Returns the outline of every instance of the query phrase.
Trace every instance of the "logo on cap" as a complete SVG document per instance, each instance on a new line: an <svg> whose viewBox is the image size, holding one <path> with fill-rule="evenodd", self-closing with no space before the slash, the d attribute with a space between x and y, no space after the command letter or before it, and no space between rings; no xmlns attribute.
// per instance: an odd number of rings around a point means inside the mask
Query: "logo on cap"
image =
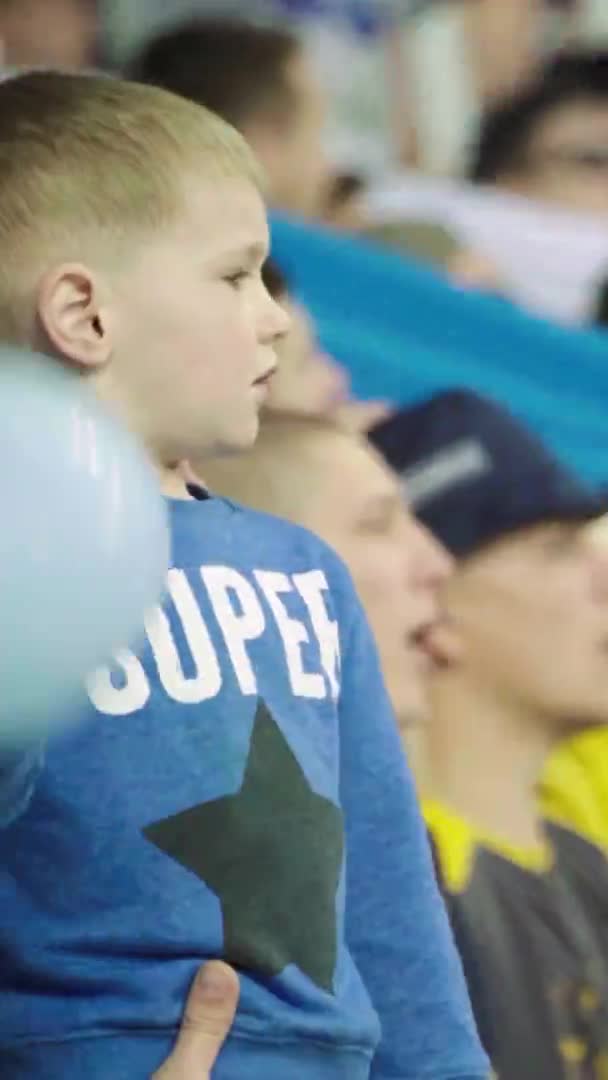
<svg viewBox="0 0 608 1080"><path fill-rule="evenodd" d="M443 494L453 487L473 481L492 471L492 461L483 445L475 439L461 439L444 448L427 459L405 470L401 477L404 492L413 507L417 507Z"/></svg>

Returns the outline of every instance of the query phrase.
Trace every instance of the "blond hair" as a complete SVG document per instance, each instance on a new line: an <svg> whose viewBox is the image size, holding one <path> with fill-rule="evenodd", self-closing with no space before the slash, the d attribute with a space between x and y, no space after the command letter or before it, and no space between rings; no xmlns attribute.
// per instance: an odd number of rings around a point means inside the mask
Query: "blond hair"
<svg viewBox="0 0 608 1080"><path fill-rule="evenodd" d="M256 161L242 137L231 126L206 109L162 89L132 83L99 74L73 74L54 72L30 72L0 82L0 247L3 255L0 271L0 339L20 340L31 324L34 289L45 270L60 260L83 260L93 251L118 261L133 245L133 232L148 233L170 224L178 215L188 174L202 178L244 177L260 186L261 178Z"/></svg>
<svg viewBox="0 0 608 1080"><path fill-rule="evenodd" d="M317 477L325 471L327 440L337 438L362 448L372 456L373 452L366 440L330 420L295 416L268 416L264 419L255 446L246 453L192 464L213 492L254 509L271 513L303 525L309 489L318 490Z"/></svg>

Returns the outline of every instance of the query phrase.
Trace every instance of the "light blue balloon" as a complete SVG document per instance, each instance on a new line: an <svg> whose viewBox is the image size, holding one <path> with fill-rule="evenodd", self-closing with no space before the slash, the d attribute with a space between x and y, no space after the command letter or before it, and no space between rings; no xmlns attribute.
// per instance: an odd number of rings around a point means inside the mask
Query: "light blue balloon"
<svg viewBox="0 0 608 1080"><path fill-rule="evenodd" d="M153 468L133 438L100 405L86 380L46 357L11 348L0 348L0 746L22 743L68 724L84 699L85 677L141 635L144 612L158 600L166 580L169 552L166 511Z"/></svg>

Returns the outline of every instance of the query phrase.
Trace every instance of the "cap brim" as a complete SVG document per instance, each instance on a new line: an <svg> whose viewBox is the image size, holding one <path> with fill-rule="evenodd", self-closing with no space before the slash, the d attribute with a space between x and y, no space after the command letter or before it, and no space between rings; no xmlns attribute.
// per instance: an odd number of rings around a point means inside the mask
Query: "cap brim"
<svg viewBox="0 0 608 1080"><path fill-rule="evenodd" d="M463 531L458 537L441 536L441 529L434 525L433 532L458 559L472 554L484 547L514 533L546 523L561 522L573 523L579 521L583 523L599 520L608 515L608 489L590 495L585 493L579 498L572 498L553 505L539 503L536 507L531 505L521 514L510 514L501 520L500 515L487 524L487 529L478 529L475 536L471 534L467 537ZM424 520L424 511L420 516Z"/></svg>

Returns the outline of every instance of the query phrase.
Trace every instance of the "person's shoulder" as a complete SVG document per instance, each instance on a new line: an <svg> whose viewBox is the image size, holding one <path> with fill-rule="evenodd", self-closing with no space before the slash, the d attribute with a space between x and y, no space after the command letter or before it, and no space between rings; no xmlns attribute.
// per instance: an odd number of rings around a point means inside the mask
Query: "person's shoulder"
<svg viewBox="0 0 608 1080"><path fill-rule="evenodd" d="M251 542L264 541L266 551L280 549L317 554L324 549L330 550L327 545L306 528L269 513L252 508L222 495L210 491L205 493L205 498L197 501L196 508L206 521L205 535L219 529L227 538L235 536L240 540L243 552L251 551ZM193 508L193 502L187 502L188 509Z"/></svg>
<svg viewBox="0 0 608 1080"><path fill-rule="evenodd" d="M589 876L594 877L601 875L604 884L608 885L608 861L605 847L597 843L583 832L576 829L569 823L547 818L545 822L545 827L551 843L557 854L558 864L562 867L572 867Z"/></svg>
<svg viewBox="0 0 608 1080"><path fill-rule="evenodd" d="M601 727L579 733L559 746L547 763L541 782L541 803L544 816L549 821L575 833L601 849L604 855L608 854L608 751L608 728Z"/></svg>
<svg viewBox="0 0 608 1080"><path fill-rule="evenodd" d="M463 894L470 889L473 876L482 876L486 882L494 881L504 883L510 880L521 882L522 878L543 876L550 872L555 861L553 844L546 842L541 842L530 847L521 846L472 823L443 803L437 800L423 799L422 804L423 814L432 843L437 870L446 893L453 895Z"/></svg>
<svg viewBox="0 0 608 1080"><path fill-rule="evenodd" d="M340 557L329 544L307 528L266 512L252 509L244 505L225 498L214 496L214 500L230 512L236 523L244 544L252 545L255 550L287 555L291 562L314 563L316 567L324 570L335 588L349 590L354 589L348 570Z"/></svg>

